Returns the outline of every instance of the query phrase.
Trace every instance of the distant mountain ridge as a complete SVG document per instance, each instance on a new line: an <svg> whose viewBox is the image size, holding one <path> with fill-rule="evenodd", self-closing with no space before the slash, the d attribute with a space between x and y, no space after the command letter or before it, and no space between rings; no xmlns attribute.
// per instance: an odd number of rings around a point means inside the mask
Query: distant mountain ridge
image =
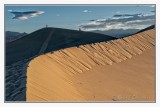
<svg viewBox="0 0 160 107"><path fill-rule="evenodd" d="M123 37L137 33L139 30L140 29L110 29L112 30L107 30L103 31L97 30L91 32L93 32L102 34L109 35L116 38L120 38Z"/></svg>
<svg viewBox="0 0 160 107"><path fill-rule="evenodd" d="M6 31L5 34L6 42L11 42L20 38L27 35L27 33L23 32L25 33L21 33L12 31Z"/></svg>
<svg viewBox="0 0 160 107"><path fill-rule="evenodd" d="M155 27L155 25L152 25L148 27L141 30L136 33L138 33L148 30L156 28Z"/></svg>
<svg viewBox="0 0 160 107"><path fill-rule="evenodd" d="M114 29L102 31L98 30L92 31L93 32L102 34L109 35L116 38L121 38L131 35L142 32L148 30L156 28L155 27L155 25L152 25L148 27L140 30L138 29Z"/></svg>

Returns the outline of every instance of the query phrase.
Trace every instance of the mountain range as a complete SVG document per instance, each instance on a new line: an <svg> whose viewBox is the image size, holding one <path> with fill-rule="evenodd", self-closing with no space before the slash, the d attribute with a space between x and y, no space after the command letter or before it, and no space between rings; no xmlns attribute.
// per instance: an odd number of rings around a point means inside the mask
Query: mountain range
<svg viewBox="0 0 160 107"><path fill-rule="evenodd" d="M101 31L99 30L90 31L93 32L101 34L109 35L116 38L120 38L128 36L134 34L142 32L150 29L154 29L155 27L155 25L152 25L148 27L143 29L114 29Z"/></svg>
<svg viewBox="0 0 160 107"><path fill-rule="evenodd" d="M102 34L109 35L116 38L120 38L123 37L137 33L139 30L140 29L110 29L112 30L107 30L103 31L97 30L91 31L93 32Z"/></svg>
<svg viewBox="0 0 160 107"><path fill-rule="evenodd" d="M21 33L12 31L7 31L5 32L6 42L11 42L20 38L27 35L27 33L23 32L25 33Z"/></svg>

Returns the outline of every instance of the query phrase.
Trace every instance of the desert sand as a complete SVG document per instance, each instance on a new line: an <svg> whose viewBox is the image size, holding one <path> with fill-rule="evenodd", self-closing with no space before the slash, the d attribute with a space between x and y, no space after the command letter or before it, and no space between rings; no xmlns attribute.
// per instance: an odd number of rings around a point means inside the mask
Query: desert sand
<svg viewBox="0 0 160 107"><path fill-rule="evenodd" d="M89 32L80 31L67 29L56 28L50 27L45 28L39 29L23 37L12 42L7 43L6 46L6 63L5 70L6 68L5 77L5 100L8 101L26 101L26 80L27 74L26 76L27 71L28 63L34 58L40 55L42 55L49 52L58 50L70 47L76 46L93 43L99 42L113 40L117 38L113 37L107 35Z"/></svg>
<svg viewBox="0 0 160 107"><path fill-rule="evenodd" d="M151 29L134 35L119 39L113 40L107 42L103 42L91 44L82 45L78 47L72 47L41 55L33 59L29 64L27 70L27 77L26 100L29 101L155 101L155 38L155 30Z"/></svg>

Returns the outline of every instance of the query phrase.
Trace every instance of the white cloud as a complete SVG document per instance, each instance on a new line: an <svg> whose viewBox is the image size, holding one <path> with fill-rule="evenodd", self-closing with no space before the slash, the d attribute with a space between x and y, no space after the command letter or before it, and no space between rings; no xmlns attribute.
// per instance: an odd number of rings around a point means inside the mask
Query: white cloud
<svg viewBox="0 0 160 107"><path fill-rule="evenodd" d="M44 11L27 11L23 12L21 11L17 11L7 10L10 12L15 15L14 16L12 19L26 20L32 17L35 17L39 15L44 13Z"/></svg>
<svg viewBox="0 0 160 107"><path fill-rule="evenodd" d="M149 7L155 7L155 5L135 5L138 7L146 6Z"/></svg>
<svg viewBox="0 0 160 107"><path fill-rule="evenodd" d="M150 5L150 7L155 7L155 5Z"/></svg>
<svg viewBox="0 0 160 107"><path fill-rule="evenodd" d="M95 30L102 30L119 29L142 29L148 26L155 24L155 15L151 15L150 13L150 15L134 14L118 14L120 15L115 15L111 18L105 19L100 19L92 20L89 22L81 25L80 27L84 30L88 31Z"/></svg>
<svg viewBox="0 0 160 107"><path fill-rule="evenodd" d="M83 10L84 13L88 13L93 11L87 10Z"/></svg>
<svg viewBox="0 0 160 107"><path fill-rule="evenodd" d="M12 12L12 10L7 10L10 12Z"/></svg>

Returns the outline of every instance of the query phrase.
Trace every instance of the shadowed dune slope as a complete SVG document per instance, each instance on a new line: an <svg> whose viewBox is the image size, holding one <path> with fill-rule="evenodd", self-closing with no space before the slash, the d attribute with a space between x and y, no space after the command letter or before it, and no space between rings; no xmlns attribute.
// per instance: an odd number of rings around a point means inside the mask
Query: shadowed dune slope
<svg viewBox="0 0 160 107"><path fill-rule="evenodd" d="M127 37L120 39L113 40L106 42L95 43L93 44L82 45L78 47L73 47L60 50L54 52L39 56L31 61L27 70L27 88L26 95L27 101L147 101L154 101L154 66L155 30L152 29Z"/></svg>
<svg viewBox="0 0 160 107"><path fill-rule="evenodd" d="M98 42L106 41L115 39L115 38L110 36L96 33L86 32L73 30L57 28L43 28L41 29L36 31L21 38L17 40L6 44L6 65L9 65L15 62L30 58L39 55L39 52L42 46L46 39L49 35L51 36L48 42L48 45L45 50L44 53L61 49L69 47L77 46L79 45L91 43ZM52 35L51 33L52 31Z"/></svg>
<svg viewBox="0 0 160 107"><path fill-rule="evenodd" d="M79 31L66 29L56 28L43 28L41 29L36 31L12 42L8 43L6 43L6 63L5 70L6 68L5 77L5 100L8 101L26 101L26 73L28 62L35 57L36 57L45 53L62 49L69 47L77 46L92 43L106 41L112 40L117 38L106 35L88 32Z"/></svg>

